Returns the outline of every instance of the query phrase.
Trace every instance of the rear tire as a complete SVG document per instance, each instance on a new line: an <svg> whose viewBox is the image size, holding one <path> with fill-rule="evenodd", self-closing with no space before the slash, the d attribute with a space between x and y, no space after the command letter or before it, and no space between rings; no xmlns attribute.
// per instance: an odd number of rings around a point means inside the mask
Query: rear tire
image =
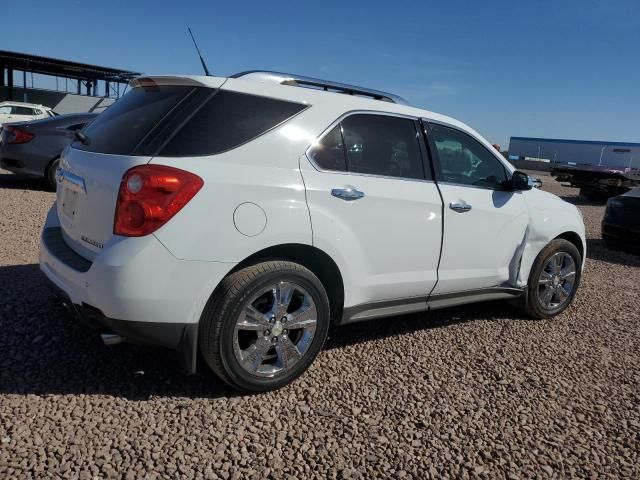
<svg viewBox="0 0 640 480"><path fill-rule="evenodd" d="M580 188L579 194L587 199L587 200L595 202L606 202L607 198L606 194L602 192L588 188Z"/></svg>
<svg viewBox="0 0 640 480"><path fill-rule="evenodd" d="M582 259L578 249L570 242L563 239L555 239L548 244L539 254L535 261L530 273L527 290L526 312L531 316L538 319L550 318L557 315L566 309L572 302L580 282Z"/></svg>
<svg viewBox="0 0 640 480"><path fill-rule="evenodd" d="M51 190L56 191L57 185L56 176L56 172L59 166L60 161L58 157L49 164L45 173L45 178L47 185Z"/></svg>
<svg viewBox="0 0 640 480"><path fill-rule="evenodd" d="M226 277L207 303L200 322L199 345L206 363L221 379L234 388L249 392L259 392L277 389L293 381L309 367L321 349L326 339L330 321L329 301L322 283L311 271L296 263L285 261L268 261L244 268Z"/></svg>

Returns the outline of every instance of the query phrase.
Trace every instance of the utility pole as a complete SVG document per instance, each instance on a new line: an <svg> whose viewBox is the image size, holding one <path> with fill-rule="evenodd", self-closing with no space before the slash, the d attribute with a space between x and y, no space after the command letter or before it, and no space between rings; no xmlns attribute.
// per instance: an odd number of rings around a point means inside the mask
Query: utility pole
<svg viewBox="0 0 640 480"><path fill-rule="evenodd" d="M598 165L601 166L602 164L602 160L604 151L606 147L602 147L601 152L601 153Z"/></svg>

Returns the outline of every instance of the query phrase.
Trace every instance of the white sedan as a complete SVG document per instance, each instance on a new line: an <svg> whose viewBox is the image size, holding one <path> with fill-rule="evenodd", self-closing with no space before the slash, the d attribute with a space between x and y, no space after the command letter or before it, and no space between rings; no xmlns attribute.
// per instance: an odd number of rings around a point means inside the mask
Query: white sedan
<svg viewBox="0 0 640 480"><path fill-rule="evenodd" d="M28 121L45 118L53 117L55 114L50 108L42 105L20 102L7 101L3 102L0 102L0 125L7 123L11 123Z"/></svg>

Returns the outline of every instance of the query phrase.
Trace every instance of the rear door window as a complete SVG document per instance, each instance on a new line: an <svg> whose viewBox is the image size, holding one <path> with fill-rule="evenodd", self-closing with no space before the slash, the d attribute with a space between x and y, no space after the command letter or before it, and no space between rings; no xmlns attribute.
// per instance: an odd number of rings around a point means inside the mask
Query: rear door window
<svg viewBox="0 0 640 480"><path fill-rule="evenodd" d="M341 125L337 124L328 134L326 134L310 152L311 159L323 170L342 171L346 171L346 159L341 130Z"/></svg>
<svg viewBox="0 0 640 480"><path fill-rule="evenodd" d="M414 120L395 116L372 114L353 114L344 119L318 142L309 153L310 158L323 170L344 171L358 173L410 179L424 179L429 177L425 172L419 141L420 136Z"/></svg>
<svg viewBox="0 0 640 480"><path fill-rule="evenodd" d="M346 152L349 172L371 174L402 178L421 179L425 178L423 165L418 142L418 133L413 120L397 117L380 115L360 114L354 114L341 121Z"/></svg>

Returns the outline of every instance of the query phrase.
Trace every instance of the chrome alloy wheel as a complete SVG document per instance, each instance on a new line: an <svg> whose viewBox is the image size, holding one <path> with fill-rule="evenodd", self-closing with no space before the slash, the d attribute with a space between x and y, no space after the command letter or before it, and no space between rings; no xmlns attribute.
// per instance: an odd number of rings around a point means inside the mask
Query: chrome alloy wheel
<svg viewBox="0 0 640 480"><path fill-rule="evenodd" d="M310 346L315 334L317 322L317 309L312 297L304 288L293 282L281 281L264 289L250 299L245 305L236 321L234 333L234 354L241 367L251 374L262 377L273 377L291 369L302 359Z"/></svg>
<svg viewBox="0 0 640 480"><path fill-rule="evenodd" d="M538 297L543 307L548 310L552 310L562 306L570 300L575 285L576 271L576 265L572 256L565 252L558 252L549 258L539 277L538 284Z"/></svg>

